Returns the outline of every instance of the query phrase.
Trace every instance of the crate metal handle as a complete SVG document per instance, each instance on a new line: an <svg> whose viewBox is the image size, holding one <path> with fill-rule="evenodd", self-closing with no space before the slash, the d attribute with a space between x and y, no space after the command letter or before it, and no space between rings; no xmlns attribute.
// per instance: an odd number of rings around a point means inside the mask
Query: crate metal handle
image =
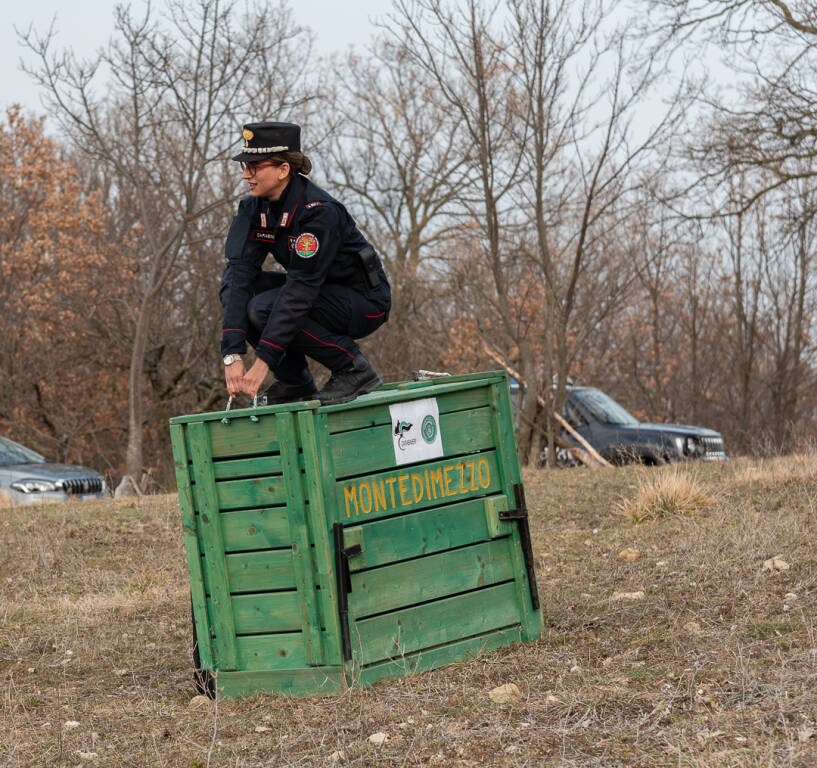
<svg viewBox="0 0 817 768"><path fill-rule="evenodd" d="M233 396L229 395L227 404L225 410L227 412L229 412L233 401ZM230 419L226 416L221 419L221 423L225 425L230 425Z"/></svg>
<svg viewBox="0 0 817 768"><path fill-rule="evenodd" d="M225 409L226 413L230 411L233 400L234 399L232 395L229 395L227 404ZM231 419L226 416L221 419L221 423L225 425L230 425ZM253 398L253 409L257 409L258 405L258 398L257 393ZM259 420L258 416L253 413L249 417L252 422L258 422Z"/></svg>

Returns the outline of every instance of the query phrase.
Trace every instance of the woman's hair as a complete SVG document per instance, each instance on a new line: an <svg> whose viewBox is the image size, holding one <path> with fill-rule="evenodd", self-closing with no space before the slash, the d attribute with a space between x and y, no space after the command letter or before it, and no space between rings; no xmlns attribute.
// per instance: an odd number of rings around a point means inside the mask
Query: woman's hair
<svg viewBox="0 0 817 768"><path fill-rule="evenodd" d="M278 161L287 162L290 166L290 177L294 177L296 173L307 175L312 171L312 164L309 158L302 153L297 151L285 151L273 154L270 158Z"/></svg>

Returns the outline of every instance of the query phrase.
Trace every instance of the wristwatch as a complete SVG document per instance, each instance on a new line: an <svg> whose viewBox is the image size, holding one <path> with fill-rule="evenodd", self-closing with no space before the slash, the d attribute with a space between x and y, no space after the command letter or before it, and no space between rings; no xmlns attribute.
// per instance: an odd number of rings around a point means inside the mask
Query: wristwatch
<svg viewBox="0 0 817 768"><path fill-rule="evenodd" d="M240 355L236 354L229 354L223 357L223 362L226 367L242 359Z"/></svg>

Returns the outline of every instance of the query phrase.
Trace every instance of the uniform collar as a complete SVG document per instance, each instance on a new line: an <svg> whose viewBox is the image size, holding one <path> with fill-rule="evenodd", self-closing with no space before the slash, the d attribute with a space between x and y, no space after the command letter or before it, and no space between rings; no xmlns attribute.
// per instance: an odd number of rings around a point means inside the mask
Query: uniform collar
<svg viewBox="0 0 817 768"><path fill-rule="evenodd" d="M281 206L281 212L278 227L286 228L290 226L297 210L302 203L306 184L305 180L300 175L296 175L289 183L284 192L280 200L278 201Z"/></svg>

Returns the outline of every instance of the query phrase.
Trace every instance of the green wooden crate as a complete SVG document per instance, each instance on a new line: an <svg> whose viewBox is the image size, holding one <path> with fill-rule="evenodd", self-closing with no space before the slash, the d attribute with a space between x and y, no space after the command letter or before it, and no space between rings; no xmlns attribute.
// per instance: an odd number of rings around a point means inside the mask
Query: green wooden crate
<svg viewBox="0 0 817 768"><path fill-rule="evenodd" d="M539 638L541 618L506 375L494 372L387 385L348 404L321 407L318 401L173 418L170 425L201 669L212 673L221 696L245 695L261 690L303 695L342 691L347 685L369 685L381 678L432 669L502 645Z"/></svg>

